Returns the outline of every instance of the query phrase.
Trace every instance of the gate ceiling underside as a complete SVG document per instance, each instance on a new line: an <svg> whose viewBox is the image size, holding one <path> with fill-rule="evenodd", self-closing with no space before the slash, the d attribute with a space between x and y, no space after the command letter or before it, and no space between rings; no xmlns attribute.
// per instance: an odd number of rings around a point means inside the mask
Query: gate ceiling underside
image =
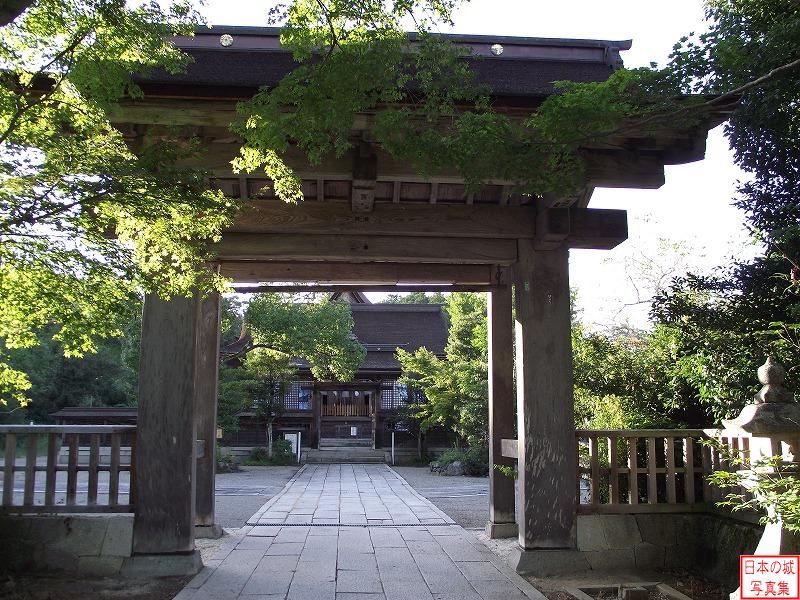
<svg viewBox="0 0 800 600"><path fill-rule="evenodd" d="M610 249L627 239L626 211L587 208L594 187L657 188L664 184L664 166L703 159L707 130L725 118L727 107L715 107L700 125L675 123L642 132L630 127L580 150L585 164L583 183L568 197L531 198L514 193L514 181L490 181L474 192L468 192L459 174L443 170L425 179L369 141L374 114L358 115L352 131L353 151L311 168L299 152L290 149L285 159L303 181L304 201L295 206L279 202L264 174L235 175L230 164L242 143L227 127L237 118L236 101L250 97L261 83L273 84L292 68L290 53L279 46L277 30L264 28L216 28L199 32L194 38L175 41L196 60L183 75L156 74L141 83L144 99L127 101L111 116L117 127L131 140L178 127L203 140L206 151L199 165L213 173L216 185L228 196L241 199L244 207L216 247L221 271L235 282L289 282L362 285L435 284L494 286L507 284L505 268L517 262L520 246L546 250L560 247ZM507 54L496 57L489 52L491 40L484 36L455 36L454 42L471 47L482 59L474 63L481 80L493 90L494 110L521 117L533 111L552 92L554 80L601 81L619 66L619 51L629 48L628 42L502 38ZM221 47L218 39L223 32L234 36L233 48Z"/></svg>

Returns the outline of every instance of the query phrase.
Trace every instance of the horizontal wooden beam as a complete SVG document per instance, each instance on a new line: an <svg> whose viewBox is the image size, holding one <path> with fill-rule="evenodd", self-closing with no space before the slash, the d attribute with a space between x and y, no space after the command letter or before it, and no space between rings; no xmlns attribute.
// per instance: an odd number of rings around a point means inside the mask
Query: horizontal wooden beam
<svg viewBox="0 0 800 600"><path fill-rule="evenodd" d="M320 283L389 285L416 284L487 285L505 283L507 276L504 269L495 266L481 265L421 264L399 263L358 263L354 264L313 262L269 262L223 261L220 265L220 274L238 283L255 282L311 282Z"/></svg>
<svg viewBox="0 0 800 600"><path fill-rule="evenodd" d="M549 209L545 220L532 206L464 205L409 205L390 203L378 203L372 213L355 215L347 204L308 201L295 205L272 200L249 203L248 208L238 215L228 231L238 233L263 233L321 235L346 233L350 235L369 236L400 236L456 238L487 238L516 239L537 237L537 226L542 235L557 233L560 242L567 243L570 247L606 249L615 247L627 238L627 216L624 210L598 209Z"/></svg>
<svg viewBox="0 0 800 600"><path fill-rule="evenodd" d="M532 238L535 233L535 209L529 206L467 205L377 203L369 214L354 214L348 205L343 203L307 201L294 205L275 200L250 202L236 218L229 231L247 233L279 233L324 234L346 233L354 235L404 235L444 237L503 238Z"/></svg>
<svg viewBox="0 0 800 600"><path fill-rule="evenodd" d="M584 152L585 171L584 176L586 186L620 188L657 189L664 185L665 181L664 168L664 159L654 154L648 154L631 151L612 151L590 150Z"/></svg>
<svg viewBox="0 0 800 600"><path fill-rule="evenodd" d="M267 293L271 292L288 293L323 293L357 291L362 292L377 292L398 293L421 292L478 292L499 289L505 286L483 285L474 284L470 285L438 285L434 284L420 285L384 285L366 284L350 285L328 284L300 285L280 284L273 285L261 285L255 286L233 285L233 291L237 293Z"/></svg>
<svg viewBox="0 0 800 600"><path fill-rule="evenodd" d="M585 249L613 249L628 238L627 212L623 210L607 209L552 208L541 211L537 217L536 238L537 246L543 249L553 248L565 244L570 248Z"/></svg>
<svg viewBox="0 0 800 600"><path fill-rule="evenodd" d="M517 260L517 246L514 240L504 239L419 237L411 239L394 236L364 236L340 234L317 235L237 233L228 233L212 249L220 260L324 261L329 262L375 262L509 265Z"/></svg>

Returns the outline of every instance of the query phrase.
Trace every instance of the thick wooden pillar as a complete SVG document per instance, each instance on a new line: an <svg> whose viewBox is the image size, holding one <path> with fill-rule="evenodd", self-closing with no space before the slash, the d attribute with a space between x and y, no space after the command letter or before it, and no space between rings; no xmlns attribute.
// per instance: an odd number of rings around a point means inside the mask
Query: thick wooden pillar
<svg viewBox="0 0 800 600"><path fill-rule="evenodd" d="M176 297L166 301L150 293L145 299L142 326L140 359L136 481L138 493L134 525L134 554L165 554L194 552L196 447L195 388L197 369L197 338L200 301L197 296L190 298Z"/></svg>
<svg viewBox="0 0 800 600"><path fill-rule="evenodd" d="M196 478L196 508L195 523L198 528L195 533L199 537L220 537L223 533L221 528L215 521L216 434L217 430L218 375L219 369L220 311L220 295L216 292L200 302L199 312L196 388L196 421L198 445L204 451L197 457Z"/></svg>
<svg viewBox="0 0 800 600"><path fill-rule="evenodd" d="M575 548L576 488L576 454L573 411L573 392L568 251L566 247L546 251L534 250L532 241L520 240L518 261L515 268L518 454L521 515L519 525L519 544L523 550L542 549Z"/></svg>
<svg viewBox="0 0 800 600"><path fill-rule="evenodd" d="M514 439L514 422L515 414L513 380L513 343L512 291L510 285L493 289L489 294L488 309L489 401L489 465L489 521L486 528L487 534L490 538L513 537L518 533L515 516L515 483L513 479L495 469L493 465L502 465L511 468L515 465L514 459L502 457L501 439Z"/></svg>

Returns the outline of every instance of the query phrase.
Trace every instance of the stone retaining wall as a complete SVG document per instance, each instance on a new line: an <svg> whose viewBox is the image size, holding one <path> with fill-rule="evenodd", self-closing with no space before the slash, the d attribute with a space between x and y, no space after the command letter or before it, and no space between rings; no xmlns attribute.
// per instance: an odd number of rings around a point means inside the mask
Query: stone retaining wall
<svg viewBox="0 0 800 600"><path fill-rule="evenodd" d="M28 515L0 517L0 569L11 571L66 571L88 575L107 576L118 574L127 558L132 554L133 514L101 514L95 515L73 514L68 515Z"/></svg>
<svg viewBox="0 0 800 600"><path fill-rule="evenodd" d="M593 570L626 569L688 569L725 584L738 586L739 554L751 554L756 549L763 530L761 526L740 522L724 516L699 514L580 515L577 521L577 545Z"/></svg>

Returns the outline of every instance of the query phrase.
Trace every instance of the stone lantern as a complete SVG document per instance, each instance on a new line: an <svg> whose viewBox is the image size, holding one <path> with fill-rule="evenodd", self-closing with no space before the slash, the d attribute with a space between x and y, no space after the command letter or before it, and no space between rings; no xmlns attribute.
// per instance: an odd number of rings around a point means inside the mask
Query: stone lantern
<svg viewBox="0 0 800 600"><path fill-rule="evenodd" d="M771 467L751 467L760 460L780 456L787 470L798 467L798 452L800 448L800 404L794 401L793 395L784 387L785 370L771 355L758 370L758 377L763 386L754 398L754 402L744 407L739 416L731 420L723 420L724 435L740 435L749 438L749 468L741 472L746 476L744 487L748 487L747 481L755 482L759 476L759 471L769 471ZM767 513L770 519L753 554L760 555L798 554L798 537L785 530L773 507L767 507ZM738 600L742 597L738 589L730 595L731 600Z"/></svg>

